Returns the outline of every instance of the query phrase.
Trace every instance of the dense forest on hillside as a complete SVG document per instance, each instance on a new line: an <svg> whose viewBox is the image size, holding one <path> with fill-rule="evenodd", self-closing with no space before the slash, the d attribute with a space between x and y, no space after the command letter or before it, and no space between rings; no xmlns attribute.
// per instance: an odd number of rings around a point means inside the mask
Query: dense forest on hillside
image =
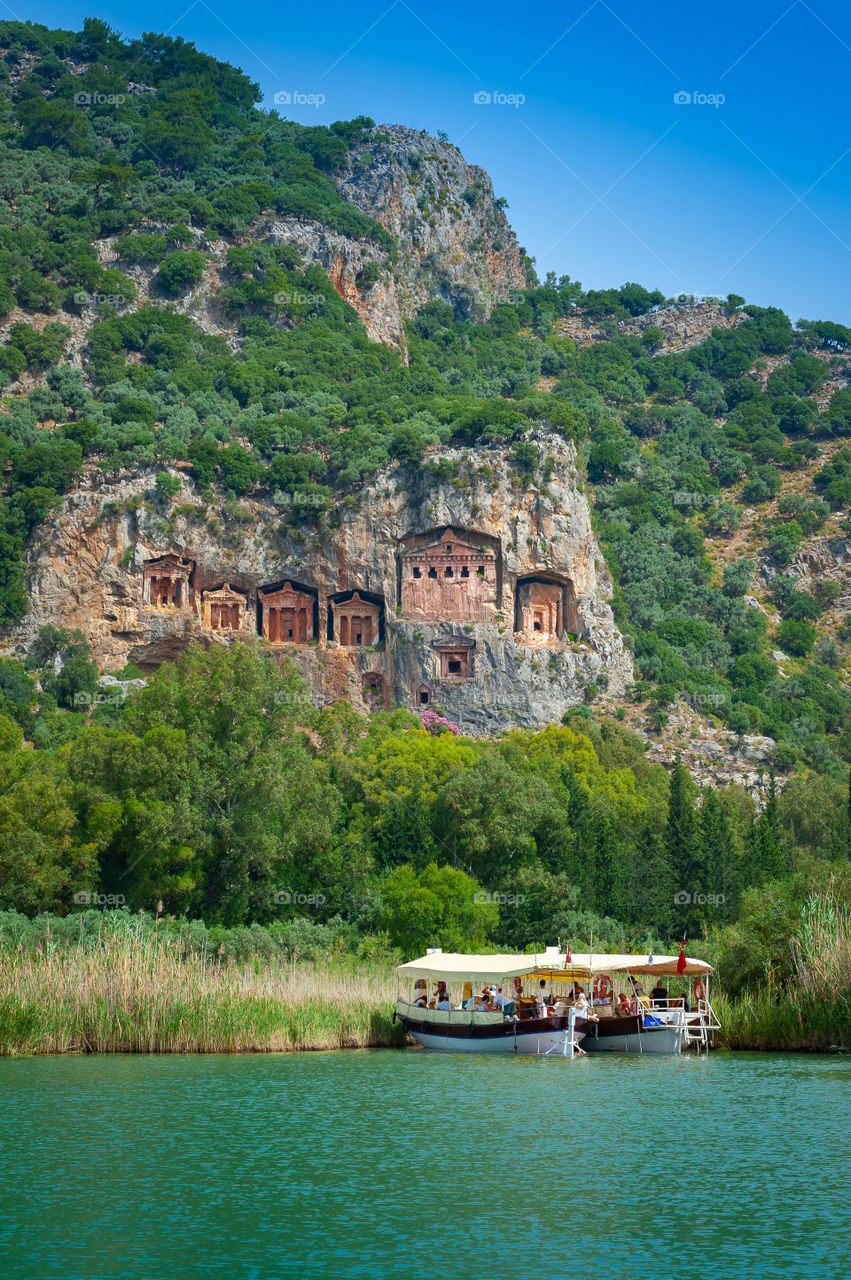
<svg viewBox="0 0 851 1280"><path fill-rule="evenodd" d="M336 951L372 956L419 953L435 941L448 949L542 947L559 939L585 943L593 930L597 948L669 950L685 932L718 955L730 991L761 984L769 970L780 983L794 974L796 937L808 902L821 902L845 920L851 903L851 815L847 785L826 778L793 779L761 814L740 787L698 790L681 764L671 774L646 760L642 741L612 718L596 722L579 712L564 726L510 733L496 742L473 741L430 711L418 719L404 709L362 717L344 702L320 712L310 708L296 672L271 660L257 644L191 648L177 664L164 664L145 688L100 704L59 750L27 750L18 723L0 715L0 848L0 944L35 943L22 915L104 905L157 915L186 942L235 956L283 952L308 958ZM65 928L52 927L56 943L98 926L72 916ZM188 929L178 918L206 921Z"/></svg>
<svg viewBox="0 0 851 1280"><path fill-rule="evenodd" d="M761 815L738 788L697 792L680 766L670 779L615 716L597 722L586 707L561 726L482 744L396 711L363 721L344 705L315 714L305 705L296 679L250 648L187 657L126 702L92 707L98 674L82 637L47 628L26 661L0 660L0 842L0 906L29 913L73 908L75 892L119 896L130 908L201 916L221 928L286 927L308 942L416 949L437 936L447 944L520 946L594 934L613 947L711 930L743 983L789 967L789 944L809 890L848 898L849 621L835 616L836 582L799 589L794 558L817 533L851 537L851 330L825 321L799 321L731 294L719 307L730 325L675 353L651 314L667 299L636 284L590 292L566 276L530 282L482 323L442 299L430 302L407 325L408 359L373 341L321 269L250 233L269 214L315 220L395 254L388 231L344 199L335 181L355 147L382 148L382 132L367 118L308 128L258 110L259 88L240 72L166 36L126 42L92 18L80 34L0 22L0 386L0 454L7 482L0 501L0 621L11 624L25 612L24 552L33 529L57 510L83 469L161 465L158 499L169 504L178 486L168 463L187 463L210 508L295 487L316 499L290 519L333 521L335 500L390 463L454 479L440 445L507 444L518 478L548 484L547 431L575 441L591 486L596 528L615 582L615 614L636 655L635 701L650 700L660 730L677 698L688 697L738 734L762 733L776 740L773 768L790 779ZM209 302L232 324L233 342L209 332L172 305L204 280L213 240L227 243L225 279ZM139 303L132 268L153 272L157 300ZM681 889L721 896L712 907L675 907ZM82 330L82 370L66 358Z"/></svg>

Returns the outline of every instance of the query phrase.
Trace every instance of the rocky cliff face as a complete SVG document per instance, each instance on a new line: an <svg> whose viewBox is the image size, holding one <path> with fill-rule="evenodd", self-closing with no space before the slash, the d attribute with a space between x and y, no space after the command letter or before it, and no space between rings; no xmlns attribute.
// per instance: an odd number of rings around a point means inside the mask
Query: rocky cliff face
<svg viewBox="0 0 851 1280"><path fill-rule="evenodd" d="M432 300L444 300L471 318L486 319L496 304L527 285L526 263L503 210L495 200L491 180L483 169L466 163L458 148L426 133L397 125L377 127L371 140L355 148L336 184L344 197L391 232L399 248L395 260L376 242L356 239L313 222L284 219L259 226L255 235L278 244L294 244L306 265L318 264L325 270L338 293L357 311L370 336L405 353L404 322ZM367 283L369 268L380 272L375 283Z"/></svg>
<svg viewBox="0 0 851 1280"><path fill-rule="evenodd" d="M619 325L619 333L641 335L647 328L658 328L664 335L659 349L660 354L675 354L689 349L707 340L715 329L726 329L735 327L749 317L745 312L732 310L720 303L685 303L662 307Z"/></svg>
<svg viewBox="0 0 851 1280"><path fill-rule="evenodd" d="M186 474L173 506L156 497L152 470L107 479L91 470L56 518L42 527L27 560L31 607L24 621L7 636L5 652L23 652L46 622L82 630L102 667L117 669L130 660L146 671L179 654L192 639L211 645L265 630L263 593L289 583L307 599L315 618L303 643L277 643L272 649L291 654L304 672L314 701L321 705L346 696L360 709L397 705L441 711L473 735L550 723L603 687L618 697L632 680L632 661L614 624L607 598L611 588L578 482L574 450L559 437L544 437L552 473L546 484L519 482L502 450L442 451L439 457L457 470L452 480L437 480L428 470L386 469L316 529L272 502L248 501L226 512L205 507ZM354 591L375 607L381 620L372 643L339 643L341 613ZM154 601L151 576L160 572L154 563L171 554L186 567L187 580L179 605ZM238 630L212 628L209 604L226 583L244 604ZM473 611L452 604L481 560L494 582ZM421 564L432 604L406 617L402 579ZM550 634L534 608L539 597L558 603L560 634Z"/></svg>
<svg viewBox="0 0 851 1280"><path fill-rule="evenodd" d="M632 319L622 321L617 325L618 334L639 336L648 328L659 329L663 335L656 354L674 354L685 351L705 341L715 329L730 329L748 318L745 312L731 310L721 303L707 302L681 302L663 306ZM578 307L572 315L560 317L555 323L555 331L561 336L571 337L579 348L591 345L595 340L607 338L605 329Z"/></svg>
<svg viewBox="0 0 851 1280"><path fill-rule="evenodd" d="M378 127L376 140L353 149L347 169L338 182L340 192L363 212L377 219L396 239L400 252L394 271L401 312L406 316L413 314L436 296L458 307L468 316L486 319L495 304L527 285L525 264L514 233L501 206L495 201L491 180L485 169L467 164L457 147L426 133L396 125Z"/></svg>
<svg viewBox="0 0 851 1280"><path fill-rule="evenodd" d="M388 229L398 245L395 257L373 240L356 238L316 221L293 218L264 218L239 243L267 240L276 245L294 245L305 266L320 265L338 293L358 314L370 337L406 355L404 323L430 301L445 300L467 316L486 320L496 304L527 285L526 263L503 210L495 200L491 180L483 169L466 163L458 148L422 132L395 125L376 128L373 139L353 150L336 184L346 199ZM191 229L207 260L203 280L168 302L170 308L190 316L203 331L225 337L232 347L240 345L236 324L218 311L214 294L225 282L223 271L230 240L214 238L200 226ZM155 270L118 261L112 236L97 243L102 266L120 266L134 282L139 300L118 310L131 312L141 305L164 302L153 284ZM83 368L88 327L98 317L94 308L84 306L81 313L60 317L72 330L68 351L71 362ZM13 323L25 321L40 329L55 316L37 316L15 309L0 325L0 337L6 338ZM29 388L43 379L24 375L19 385ZM151 223L148 229L164 233L168 225Z"/></svg>

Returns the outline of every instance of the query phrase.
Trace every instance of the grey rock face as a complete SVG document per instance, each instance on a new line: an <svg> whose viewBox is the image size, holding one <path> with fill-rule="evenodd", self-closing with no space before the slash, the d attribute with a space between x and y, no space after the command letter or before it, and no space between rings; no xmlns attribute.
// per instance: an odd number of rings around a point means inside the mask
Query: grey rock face
<svg viewBox="0 0 851 1280"><path fill-rule="evenodd" d="M115 669L134 661L146 672L179 655L189 642L229 643L234 634L203 625L201 595L226 583L246 596L250 631L259 615L257 590L290 581L316 593L317 638L305 644L280 647L299 663L318 706L346 697L361 709L394 705L441 710L469 733L485 734L516 726L533 727L559 721L565 710L604 689L617 698L633 680L632 660L615 625L608 602L611 585L592 531L587 501L578 488L574 448L556 435L541 435L553 472L546 485L521 483L511 471L507 454L499 449L441 450L441 457L457 464L456 478L438 482L427 470L388 468L356 494L344 499L322 525L283 524L271 501L243 501L238 524L219 510L207 509L185 475L178 516L155 495L153 469L108 480L92 469L56 519L42 526L27 558L31 605L25 620L6 635L5 652L26 652L45 622L82 630L102 666ZM435 535L445 529L481 536L500 551L499 595L483 621L461 622L448 615L415 622L401 614L401 558L412 535ZM558 582L569 600L567 634L546 643L515 631L518 581L539 577ZM355 590L383 600L383 632L378 644L353 649L332 640L333 596ZM155 608L144 600L144 564L172 552L193 564L192 598L177 608ZM469 674L456 675L446 659L449 649L469 654Z"/></svg>
<svg viewBox="0 0 851 1280"><path fill-rule="evenodd" d="M406 354L404 323L430 301L443 300L472 318L487 319L494 305L527 285L525 264L515 236L502 209L495 201L490 176L478 166L468 165L456 147L425 133L396 125L376 128L374 137L354 150L337 182L341 194L362 212L377 220L397 240L398 252L395 261L377 241L354 238L317 222L283 218L257 227L255 238L295 245L306 265L318 264L325 270L340 295L357 311L370 336ZM378 267L378 279L368 284L364 273Z"/></svg>
<svg viewBox="0 0 851 1280"><path fill-rule="evenodd" d="M485 169L467 164L459 150L449 142L400 125L378 126L375 139L353 150L347 170L337 183L341 193L363 212L379 220L397 240L400 255L394 269L402 313L409 316L436 297L458 306L465 314L480 319L487 318L494 304L526 286L526 272L519 246L502 207L495 201L491 180Z"/></svg>

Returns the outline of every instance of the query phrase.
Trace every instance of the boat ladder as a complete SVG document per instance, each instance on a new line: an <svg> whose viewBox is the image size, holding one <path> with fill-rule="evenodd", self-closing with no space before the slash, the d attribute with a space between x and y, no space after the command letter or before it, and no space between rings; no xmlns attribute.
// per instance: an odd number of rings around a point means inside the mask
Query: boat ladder
<svg viewBox="0 0 851 1280"><path fill-rule="evenodd" d="M715 1014L707 1000L701 998L695 1011L683 1014L684 1033L683 1038L683 1049L694 1048L699 1052L708 1052L714 1041L711 1033L721 1028Z"/></svg>

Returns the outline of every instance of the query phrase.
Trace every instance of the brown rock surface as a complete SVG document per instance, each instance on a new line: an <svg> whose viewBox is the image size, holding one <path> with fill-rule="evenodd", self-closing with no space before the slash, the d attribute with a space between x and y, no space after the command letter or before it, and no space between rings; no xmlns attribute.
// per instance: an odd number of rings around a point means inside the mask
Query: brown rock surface
<svg viewBox="0 0 851 1280"><path fill-rule="evenodd" d="M4 652L24 652L45 623L80 629L90 641L100 666L115 670L132 661L148 671L179 654L189 642L230 643L237 632L204 624L204 599L226 587L245 601L239 636L257 630L265 596L291 586L315 599L316 624L306 628L304 644L290 644L280 635L274 649L291 653L303 670L317 705L345 696L362 709L376 705L424 706L420 693L473 734L558 722L566 709L605 685L617 697L632 680L632 661L615 626L608 602L610 582L591 528L587 500L578 489L575 451L558 436L541 437L555 465L546 488L517 483L504 450L444 451L458 466L460 481L441 483L425 472L387 468L357 494L345 499L319 529L283 523L271 500L245 500L238 535L201 498L184 474L177 513L156 494L153 469L108 478L91 468L58 516L42 525L28 553L27 574L32 605L23 621L5 634ZM406 616L401 590L401 564L413 534L429 539L442 530L500 551L500 596L476 621L450 603L427 621ZM519 580L549 575L569 585L572 615L580 639L551 637L545 650L514 632ZM378 642L342 645L333 638L333 603L355 591L380 609L353 608L353 616L382 619ZM179 602L153 606L145 592L145 565L169 555L190 568ZM481 479L482 462L488 464L489 479Z"/></svg>

